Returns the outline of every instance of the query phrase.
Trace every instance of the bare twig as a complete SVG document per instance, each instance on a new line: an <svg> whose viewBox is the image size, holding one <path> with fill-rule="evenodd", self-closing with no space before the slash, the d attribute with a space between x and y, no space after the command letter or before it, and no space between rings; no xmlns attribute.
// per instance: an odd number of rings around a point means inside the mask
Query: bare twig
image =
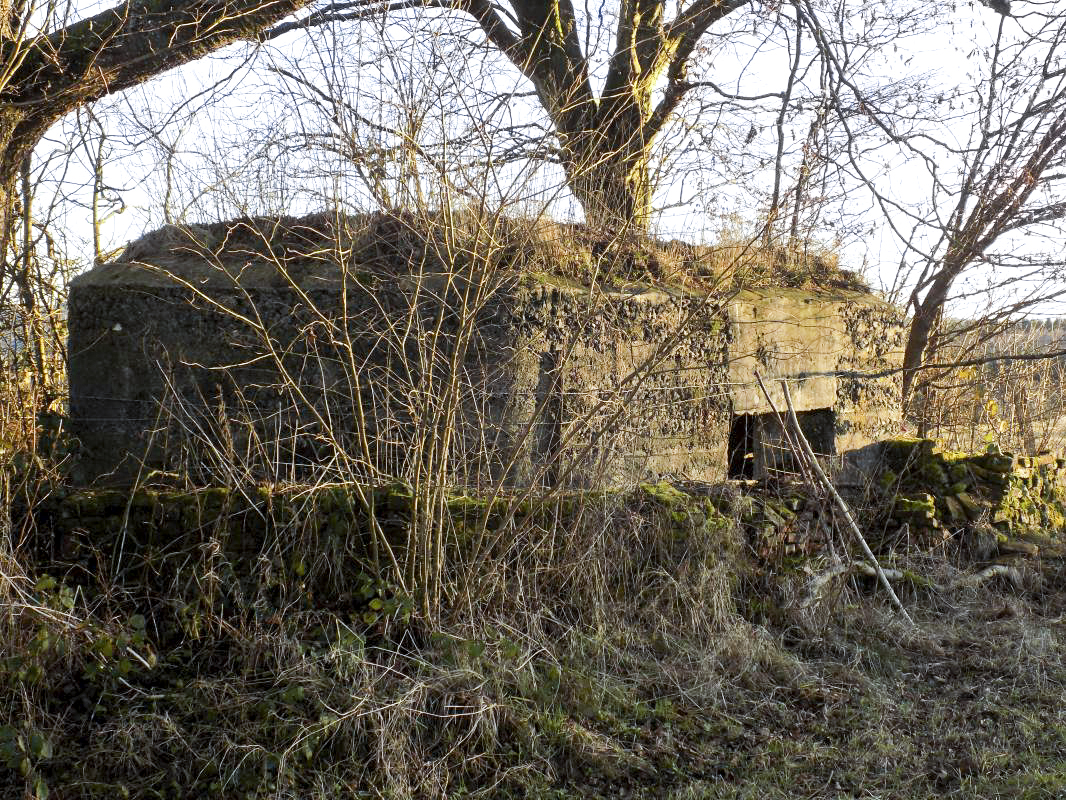
<svg viewBox="0 0 1066 800"><path fill-rule="evenodd" d="M798 445L793 451L798 462L805 463L820 485L841 512L852 535L859 544L865 556L873 566L882 585L900 614L913 626L914 622L900 601L892 586L888 576L877 560L855 520L846 501L842 498L824 472L802 430L796 415L787 381L782 379L780 383L788 409L788 419L791 430L791 436ZM755 372L755 378L775 413L779 413L760 376Z"/></svg>

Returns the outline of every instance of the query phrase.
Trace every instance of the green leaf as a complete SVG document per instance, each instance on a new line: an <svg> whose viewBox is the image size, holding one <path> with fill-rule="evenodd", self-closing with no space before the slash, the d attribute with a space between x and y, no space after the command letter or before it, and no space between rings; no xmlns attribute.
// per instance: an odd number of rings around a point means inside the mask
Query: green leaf
<svg viewBox="0 0 1066 800"><path fill-rule="evenodd" d="M41 759L46 759L52 757L52 748L50 743L46 737L39 732L35 732L29 737L28 747L30 754Z"/></svg>
<svg viewBox="0 0 1066 800"><path fill-rule="evenodd" d="M106 636L97 640L95 644L95 648L101 657L105 659L109 659L113 657L115 648L113 639Z"/></svg>
<svg viewBox="0 0 1066 800"><path fill-rule="evenodd" d="M55 579L51 576L45 575L38 579L35 585L35 589L39 591L49 591L55 588L57 584Z"/></svg>

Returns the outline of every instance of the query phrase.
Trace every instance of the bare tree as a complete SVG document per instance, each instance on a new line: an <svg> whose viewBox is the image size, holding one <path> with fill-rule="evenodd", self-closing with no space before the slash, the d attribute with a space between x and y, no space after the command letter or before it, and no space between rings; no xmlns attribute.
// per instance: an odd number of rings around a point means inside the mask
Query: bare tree
<svg viewBox="0 0 1066 800"><path fill-rule="evenodd" d="M904 356L904 398L914 387L917 369L926 360L945 306L958 280L972 267L983 266L996 272L996 284L1043 282L1050 278L1061 278L1061 253L1042 253L1032 244L1053 229L1061 235L1066 202L1062 200L1066 165L1066 21L1057 13L1046 13L1038 4L1014 5L1018 18L1001 12L994 41L990 49L987 77L976 88L976 117L973 136L961 152L963 167L960 180L954 183L934 172L942 206L949 209L934 246L929 250L908 300L913 313Z"/></svg>
<svg viewBox="0 0 1066 800"><path fill-rule="evenodd" d="M832 114L838 119L846 141L841 166L849 180L868 187L886 225L897 234L903 254L894 290L911 313L904 355L903 401L911 400L922 368L935 361L939 332L951 337L973 325L941 325L950 302L964 301L970 312L983 307L997 321L1006 309L1015 315L1062 293L1061 244L1066 155L1066 23L1058 4L1020 2L986 4L939 18L912 14L908 21L929 36L944 36L955 23L966 26L953 40L960 59L944 59L936 66L945 75L921 74L908 84L883 74L877 82L863 86L855 81L852 59L866 44L821 21L807 2L803 14L830 71ZM905 71L913 54L893 66Z"/></svg>
<svg viewBox="0 0 1066 800"><path fill-rule="evenodd" d="M550 119L559 146L554 155L563 167L568 185L585 211L586 219L594 225L641 229L647 225L651 211L652 189L649 166L653 143L688 92L707 83L690 80L688 73L703 38L716 23L746 6L745 0L700 0L682 5L672 19L666 18L671 6L664 0L624 0L617 9L613 40L604 69L598 71L592 30L608 24L611 9L587 6L581 15L570 0L512 0L506 6L485 0L458 0L454 2L412 0L387 4L387 13L426 7L461 13L476 21L482 35L517 67L532 84L537 100ZM304 20L277 25L268 35L277 35L304 25L371 16L383 6L376 0L343 0L330 4Z"/></svg>
<svg viewBox="0 0 1066 800"><path fill-rule="evenodd" d="M17 224L16 201L22 166L51 125L78 107L140 83L157 74L193 60L237 40L254 38L260 31L300 9L307 0L129 0L92 16L71 22L77 11L73 5L61 4L42 9L31 3L7 1L0 11L3 72L0 76L0 235L5 251Z"/></svg>

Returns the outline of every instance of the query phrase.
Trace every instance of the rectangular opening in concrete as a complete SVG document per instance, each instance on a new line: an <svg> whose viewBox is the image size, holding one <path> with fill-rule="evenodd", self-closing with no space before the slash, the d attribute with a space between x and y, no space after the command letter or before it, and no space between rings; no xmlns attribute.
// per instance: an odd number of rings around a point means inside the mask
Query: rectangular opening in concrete
<svg viewBox="0 0 1066 800"><path fill-rule="evenodd" d="M756 415L746 414L734 415L730 430L728 448L728 478L732 480L750 480L754 478L755 472L755 439Z"/></svg>
<svg viewBox="0 0 1066 800"><path fill-rule="evenodd" d="M834 455L836 451L836 412L828 407L804 412L798 412L797 416L802 430L813 451L818 455Z"/></svg>
<svg viewBox="0 0 1066 800"><path fill-rule="evenodd" d="M790 476L798 473L798 467L775 413L760 414L737 414L733 416L728 445L728 478L736 480L748 480ZM831 408L796 412L802 432L817 456L835 455L836 414Z"/></svg>

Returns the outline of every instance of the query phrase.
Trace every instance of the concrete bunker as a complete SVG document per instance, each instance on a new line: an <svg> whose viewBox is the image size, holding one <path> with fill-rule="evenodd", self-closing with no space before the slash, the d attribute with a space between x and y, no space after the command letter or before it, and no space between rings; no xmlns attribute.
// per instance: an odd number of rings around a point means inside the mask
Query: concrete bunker
<svg viewBox="0 0 1066 800"><path fill-rule="evenodd" d="M168 228L136 241L116 260L97 267L73 281L69 301L71 418L89 480L123 483L163 469L206 479L221 469L250 480L298 481L327 468L337 480L401 481L428 467L450 484L480 488L501 483L511 486L618 487L665 478L717 481L730 477L769 477L786 467L771 407L753 378L757 369L778 408L785 408L778 381L787 380L805 431L818 451L836 456L899 431L898 378L883 373L900 363L902 336L899 311L863 288L838 281L800 288L755 282L722 289L718 277L684 284L648 274L589 284L575 280L565 258L587 261L597 256L531 245L498 247L502 262L489 288L477 287L467 248L454 248L446 259L433 239L407 227L382 229L380 220L320 215L303 219L247 219L184 230ZM428 447L447 425L446 455Z"/></svg>

